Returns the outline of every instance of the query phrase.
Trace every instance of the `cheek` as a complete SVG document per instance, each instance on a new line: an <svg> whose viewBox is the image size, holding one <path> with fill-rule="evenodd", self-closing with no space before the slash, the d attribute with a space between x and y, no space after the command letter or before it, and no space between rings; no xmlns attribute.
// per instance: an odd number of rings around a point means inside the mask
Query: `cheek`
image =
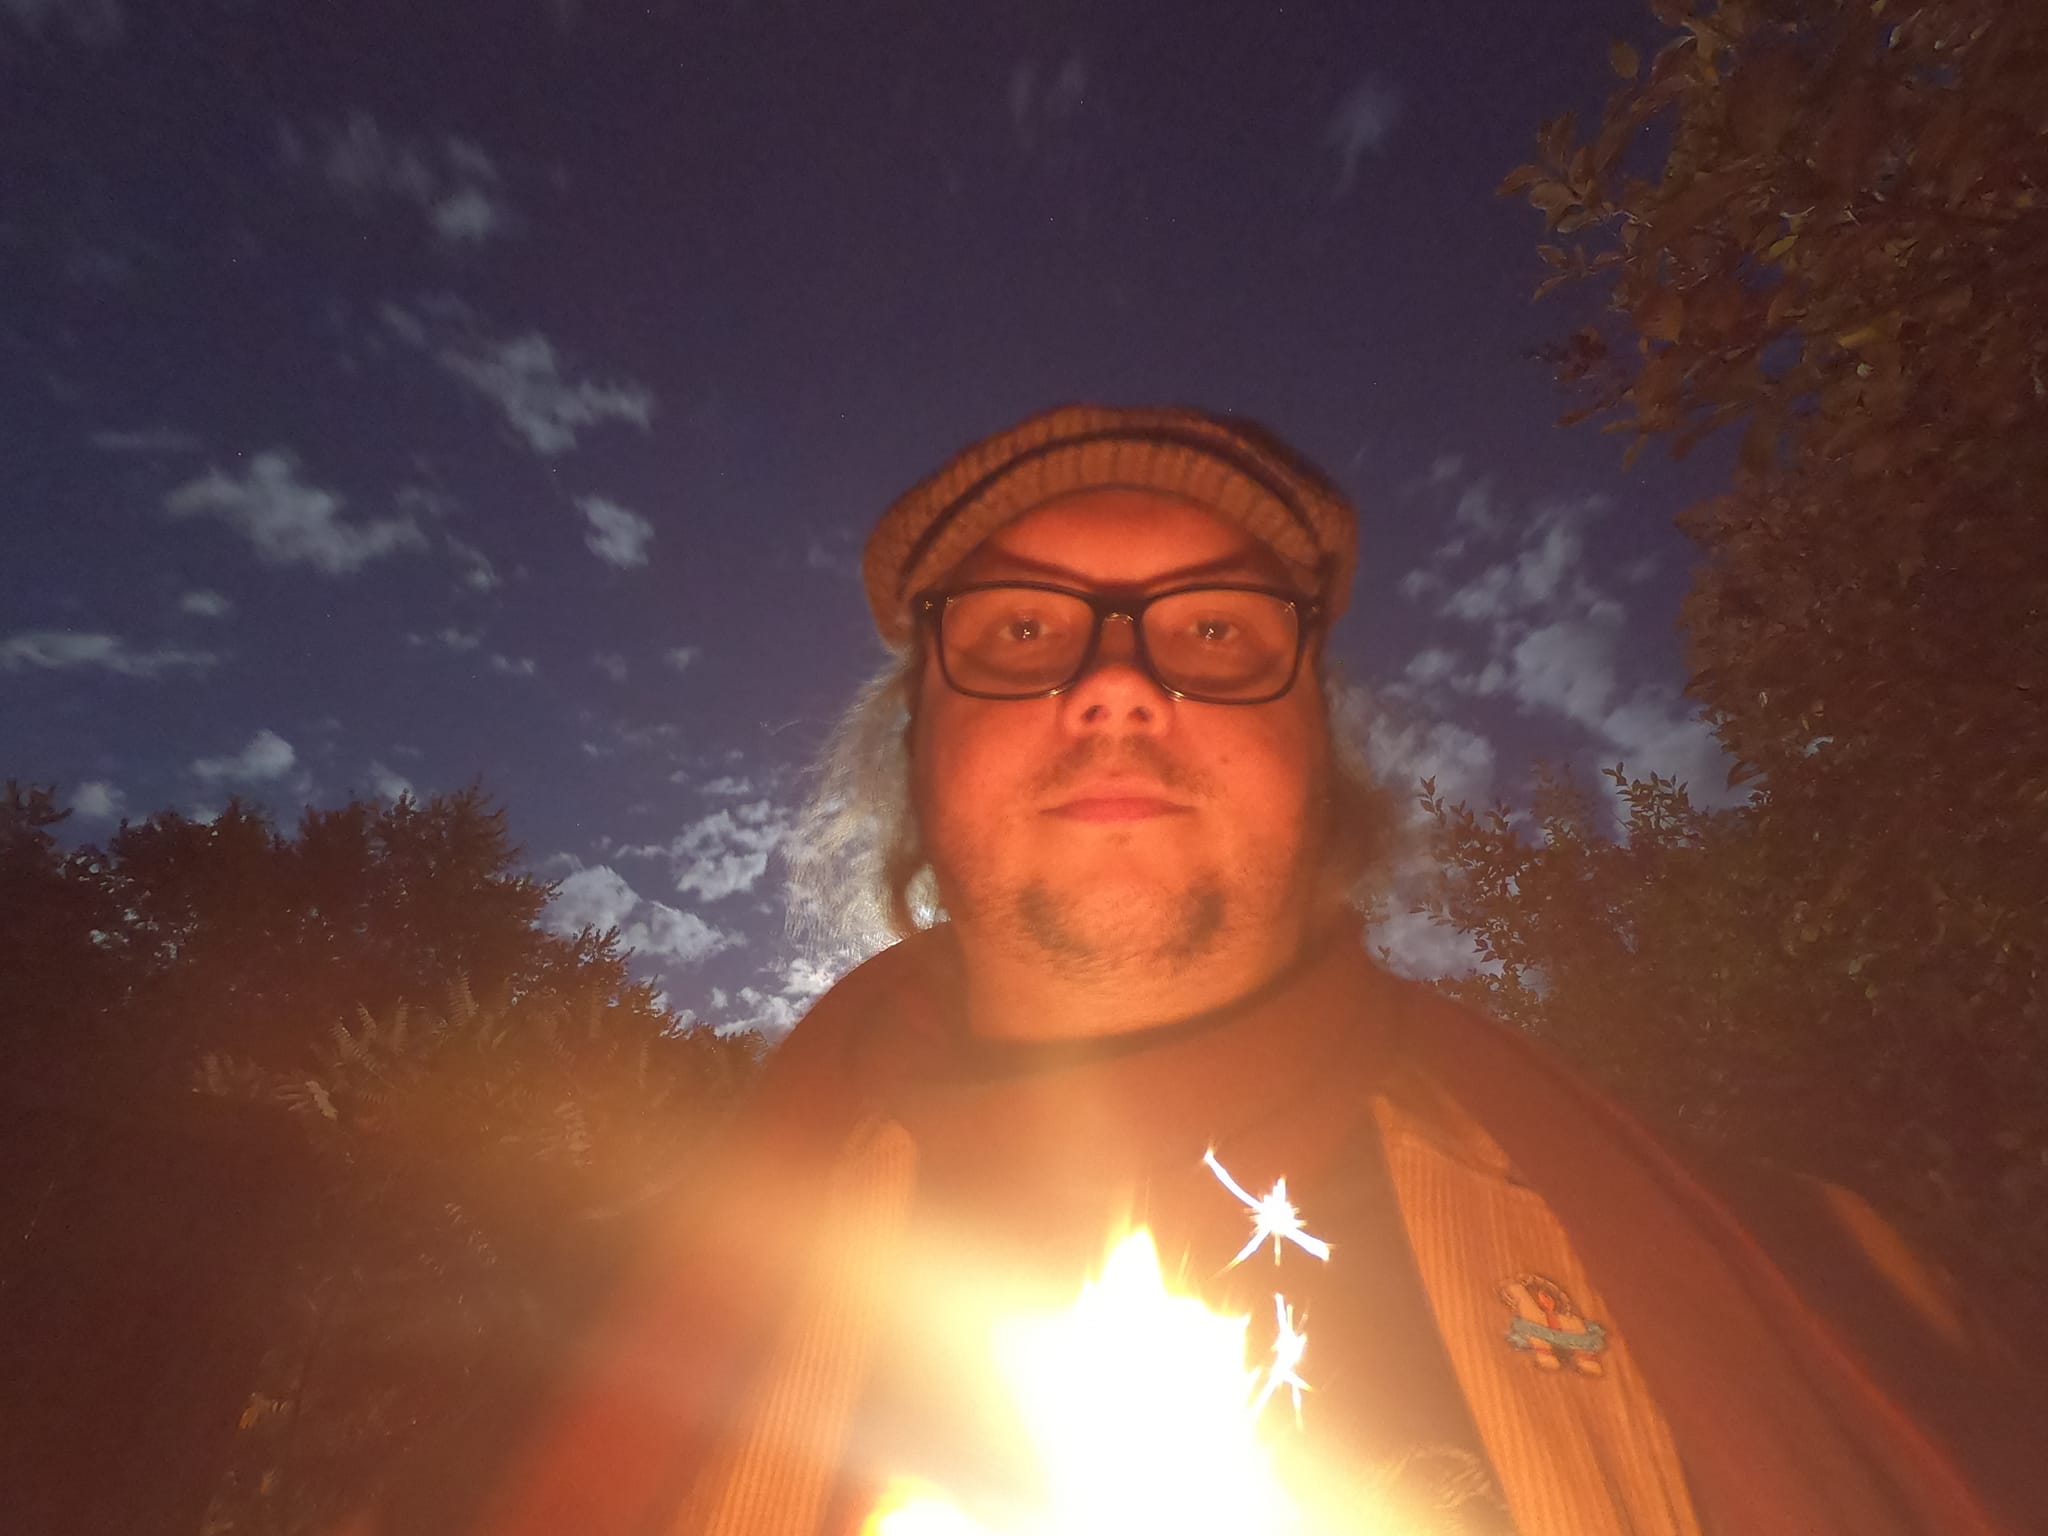
<svg viewBox="0 0 2048 1536"><path fill-rule="evenodd" d="M992 706L950 695L940 700L925 699L911 739L912 781L920 818L928 829L1003 823L1005 807L1015 804L1033 759L1020 724L1029 707L1014 704Z"/></svg>
<svg viewBox="0 0 2048 1536"><path fill-rule="evenodd" d="M1290 722L1218 741L1207 766L1238 813L1232 820L1238 837L1249 843L1278 840L1292 842L1310 835L1321 784L1316 767L1324 750L1322 735L1314 721Z"/></svg>

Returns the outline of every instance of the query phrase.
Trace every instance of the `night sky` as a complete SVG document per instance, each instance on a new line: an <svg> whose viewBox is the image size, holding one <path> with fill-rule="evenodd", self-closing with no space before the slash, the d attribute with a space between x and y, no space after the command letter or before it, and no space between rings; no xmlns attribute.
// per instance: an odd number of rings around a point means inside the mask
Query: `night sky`
<svg viewBox="0 0 2048 1536"><path fill-rule="evenodd" d="M619 923L674 1005L726 1027L783 1028L842 957L801 955L784 935L775 849L799 792L798 772L854 685L881 662L854 572L878 510L965 442L1062 399L1192 403L1260 417L1325 465L1363 507L1363 571L1332 651L1375 701L1374 756L1398 783L1432 771L1454 796L1515 796L1536 757L1674 771L1719 797L1718 750L1684 702L1676 612L1690 556L1671 515L1716 487L1718 461L1621 465L1617 439L1553 426L1563 402L1530 348L1576 323L1568 302L1532 306L1539 221L1492 190L1556 111L1598 109L1610 39L1647 35L1638 0L1050 4L512 0L486 5L0 0L0 774L59 785L84 839L166 807L204 816L238 794L291 822L300 806L483 784L503 801L535 871L565 881L552 921ZM1408 922L1389 935L1409 966L1442 965L1450 950Z"/></svg>

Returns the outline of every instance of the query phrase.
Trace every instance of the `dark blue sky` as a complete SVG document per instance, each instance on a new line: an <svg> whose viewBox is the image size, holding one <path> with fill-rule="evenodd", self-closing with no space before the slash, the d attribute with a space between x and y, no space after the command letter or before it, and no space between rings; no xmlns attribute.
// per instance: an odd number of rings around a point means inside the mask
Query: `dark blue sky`
<svg viewBox="0 0 2048 1536"><path fill-rule="evenodd" d="M879 661L852 569L878 509L965 441L1058 400L1185 401L1259 416L1327 465L1364 508L1364 571L1334 651L1375 698L1374 755L1394 779L1435 771L1460 794L1513 796L1535 755L1669 770L1718 787L1715 748L1682 702L1674 617L1689 558L1670 516L1713 487L1713 465L1620 467L1615 439L1552 427L1560 399L1527 350L1573 323L1562 303L1533 307L1535 217L1492 191L1555 111L1598 106L1610 38L1645 33L1638 3L842 4L508 0L493 6L0 0L0 773L61 785L86 837L165 807L204 813L237 793L275 809L482 781L504 801L537 870L567 880L558 920L620 921L677 1004L724 1023L783 1023L816 979L783 937L774 852L804 761L850 688Z"/></svg>

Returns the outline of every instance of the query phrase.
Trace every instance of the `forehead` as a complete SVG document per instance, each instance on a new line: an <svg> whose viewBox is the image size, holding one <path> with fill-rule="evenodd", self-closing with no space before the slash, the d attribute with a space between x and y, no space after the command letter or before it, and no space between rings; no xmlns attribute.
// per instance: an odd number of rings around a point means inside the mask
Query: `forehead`
<svg viewBox="0 0 2048 1536"><path fill-rule="evenodd" d="M1065 497L1020 516L991 534L956 570L956 579L968 581L1018 576L1106 585L1152 585L1180 579L1234 579L1290 585L1286 567L1269 548L1230 521L1184 502L1149 491L1103 487Z"/></svg>

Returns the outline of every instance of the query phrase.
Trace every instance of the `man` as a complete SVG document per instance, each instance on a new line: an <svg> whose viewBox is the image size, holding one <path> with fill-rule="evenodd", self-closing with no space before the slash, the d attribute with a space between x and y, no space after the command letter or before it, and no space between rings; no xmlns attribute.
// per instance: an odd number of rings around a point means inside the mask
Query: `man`
<svg viewBox="0 0 2048 1536"><path fill-rule="evenodd" d="M1117 1230L1142 1221L1181 1280L1219 1309L1305 1322L1306 1405L1289 1454L1324 1530L1381 1510L1410 1530L1594 1533L1976 1533L2019 1529L2039 1511L2001 1510L1958 1464L1958 1442L1996 1436L2003 1404L1977 1389L1968 1325L1894 1248L1879 1284L1766 1254L1724 1205L1621 1114L1523 1039L1384 974L1367 959L1349 897L1390 834L1385 803L1335 743L1322 688L1323 641L1348 596L1356 554L1354 513L1327 479L1258 427L1193 411L1067 407L976 444L889 509L869 542L863 577L878 627L903 664L852 719L808 827L835 867L866 871L904 939L834 987L771 1062L714 1209L693 1211L627 1297L579 1395L499 1506L498 1530L847 1534L907 1474L995 1529L1046 1491L1015 1407L991 1386L1004 1318L1042 1314L1075 1292ZM1909 1395L1942 1380L1970 1383L1937 1435ZM1845 1335L1854 1324L1889 1332L1907 1371L1869 1364ZM1814 1209L1871 1237L1866 1210L1826 1193Z"/></svg>

